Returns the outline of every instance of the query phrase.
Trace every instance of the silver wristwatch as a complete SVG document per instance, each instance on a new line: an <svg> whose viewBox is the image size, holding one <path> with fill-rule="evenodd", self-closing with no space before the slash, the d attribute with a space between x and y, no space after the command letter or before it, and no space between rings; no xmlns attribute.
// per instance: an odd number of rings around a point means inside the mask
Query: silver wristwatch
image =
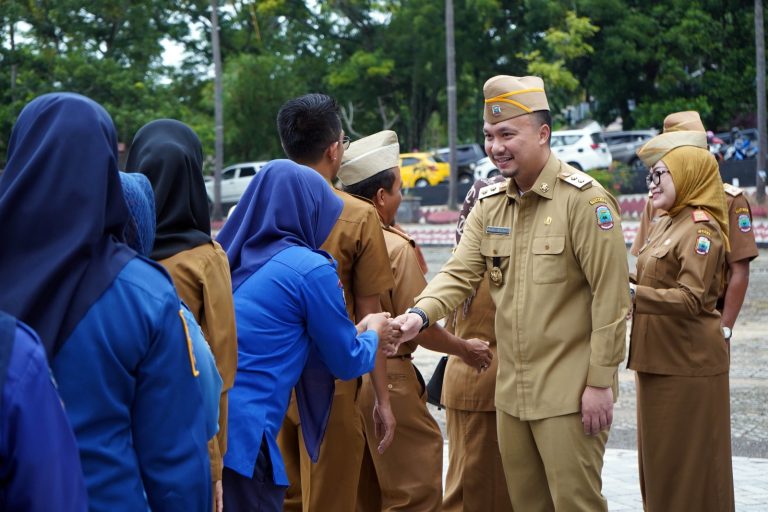
<svg viewBox="0 0 768 512"><path fill-rule="evenodd" d="M730 340L732 336L732 329L726 326L723 326L722 329L723 335L725 339L726 340Z"/></svg>

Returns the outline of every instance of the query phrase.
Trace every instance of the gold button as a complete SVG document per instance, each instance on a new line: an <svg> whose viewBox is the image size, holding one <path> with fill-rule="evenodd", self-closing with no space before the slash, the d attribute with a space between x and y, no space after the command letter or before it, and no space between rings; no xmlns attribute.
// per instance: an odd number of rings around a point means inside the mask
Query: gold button
<svg viewBox="0 0 768 512"><path fill-rule="evenodd" d="M546 244L545 247L546 250L549 250L550 247L549 244Z"/></svg>
<svg viewBox="0 0 768 512"><path fill-rule="evenodd" d="M499 252L497 250L493 250L493 254L497 254Z"/></svg>
<svg viewBox="0 0 768 512"><path fill-rule="evenodd" d="M393 385L392 384L388 384L388 389L391 389L389 390L393 389Z"/></svg>

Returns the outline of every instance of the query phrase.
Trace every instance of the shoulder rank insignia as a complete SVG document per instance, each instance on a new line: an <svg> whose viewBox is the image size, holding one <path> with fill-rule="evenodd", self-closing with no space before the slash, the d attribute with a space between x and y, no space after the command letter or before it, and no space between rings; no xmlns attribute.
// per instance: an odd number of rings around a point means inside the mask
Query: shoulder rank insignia
<svg viewBox="0 0 768 512"><path fill-rule="evenodd" d="M738 217L738 227L740 231L746 233L751 231L751 217L747 214L740 214Z"/></svg>
<svg viewBox="0 0 768 512"><path fill-rule="evenodd" d="M479 190L478 197L478 201L483 199L500 193L506 191L507 185L506 179L505 181L489 185L484 187Z"/></svg>
<svg viewBox="0 0 768 512"><path fill-rule="evenodd" d="M743 190L735 186L728 183L724 183L724 190L726 194L733 196L731 197L735 197L743 193Z"/></svg>
<svg viewBox="0 0 768 512"><path fill-rule="evenodd" d="M609 208L605 205L600 205L595 209L596 215L597 223L600 228L604 230L609 230L613 228L614 222L612 214Z"/></svg>
<svg viewBox="0 0 768 512"><path fill-rule="evenodd" d="M710 220L708 215L707 215L705 211L701 210L694 210L692 213L692 218L695 223L704 222L706 222Z"/></svg>
<svg viewBox="0 0 768 512"><path fill-rule="evenodd" d="M709 253L711 246L711 241L708 237L704 236L698 236L696 240L695 250L696 254L705 255Z"/></svg>
<svg viewBox="0 0 768 512"><path fill-rule="evenodd" d="M591 187L593 182L593 178L583 173L572 173L564 172L566 173L561 173L558 177L563 181L581 190L585 190Z"/></svg>

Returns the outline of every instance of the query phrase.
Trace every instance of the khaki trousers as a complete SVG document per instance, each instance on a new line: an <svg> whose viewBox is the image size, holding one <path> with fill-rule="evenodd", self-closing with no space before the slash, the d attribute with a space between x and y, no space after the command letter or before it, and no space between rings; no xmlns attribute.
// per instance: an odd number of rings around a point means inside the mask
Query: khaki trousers
<svg viewBox="0 0 768 512"><path fill-rule="evenodd" d="M377 448L380 440L376 437L373 416L375 397L370 377L365 375L359 403L364 419L368 453L374 469L364 468L363 474L367 481L361 483L357 510L367 512L383 511L436 512L441 511L442 493L442 463L443 437L438 425L426 407L426 390L410 359L395 358L387 360L388 388L392 410L397 422L394 440L384 454L379 454Z"/></svg>
<svg viewBox="0 0 768 512"><path fill-rule="evenodd" d="M337 391L334 397L328 425L321 448L317 465L312 463L303 443L295 400L292 400L278 437L278 443L290 483L284 504L284 511L323 512L328 511L351 512L355 510L358 484L365 445L363 420L356 402L357 380L342 382L336 381Z"/></svg>
<svg viewBox="0 0 768 512"><path fill-rule="evenodd" d="M445 496L443 500L443 512L508 512L512 510L504 474L497 436L496 411L469 411L447 408L446 415L449 446L449 464L446 479Z"/></svg>
<svg viewBox="0 0 768 512"><path fill-rule="evenodd" d="M601 492L603 459L609 432L602 432L596 436L584 435L580 413L530 421L523 421L497 409L497 424L500 448L510 499L514 509L527 512L562 511L607 512L607 501Z"/></svg>

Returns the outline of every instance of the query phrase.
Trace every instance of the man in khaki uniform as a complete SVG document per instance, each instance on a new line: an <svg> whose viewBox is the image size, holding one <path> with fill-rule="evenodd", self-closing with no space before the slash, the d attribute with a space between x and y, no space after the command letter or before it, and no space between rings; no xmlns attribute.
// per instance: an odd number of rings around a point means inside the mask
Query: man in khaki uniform
<svg viewBox="0 0 768 512"><path fill-rule="evenodd" d="M625 354L626 317L629 299L627 262L617 203L595 180L558 160L549 149L551 120L541 78L498 76L485 82L485 151L504 176L511 178L508 185L496 184L481 190L478 202L466 221L464 235L452 257L416 301L416 306L398 318L404 340L444 316L469 295L488 270L493 300L497 308L496 323L499 362L495 400L500 447L512 508L527 511L561 510L606 511L608 505L600 490L603 456L617 391L617 369Z"/></svg>
<svg viewBox="0 0 768 512"><path fill-rule="evenodd" d="M731 249L726 255L725 276L726 282L716 308L723 314L721 321L726 340L729 344L733 328L744 300L748 286L750 262L759 255L752 227L752 217L750 205L741 189L730 184L726 183L723 188L726 194L729 222L729 231L728 236ZM677 131L698 131L706 133L703 125L697 112L681 112L667 116L664 123L664 132ZM638 256L641 249L648 242L651 228L658 220L658 215L649 199L641 216L639 228L630 251L634 256ZM707 149L706 138L699 147Z"/></svg>
<svg viewBox="0 0 768 512"><path fill-rule="evenodd" d="M446 407L446 425L449 453L449 465L446 477L443 512L481 511L488 512L507 512L512 509L503 470L496 429L496 410L494 404L497 358L493 359L487 371L479 374L454 355L447 362L443 385L441 403ZM446 320L446 328L458 336L465 338L475 337L489 341L491 350L496 354L496 339L494 324L496 310L490 295L490 279L486 273L475 292L462 303ZM479 192L483 187L507 180L501 175L491 178L478 180L468 192L461 211L456 232L456 243L460 242L466 219L476 203Z"/></svg>
<svg viewBox="0 0 768 512"><path fill-rule="evenodd" d="M486 342L476 339L467 341L451 335L439 326L434 326L416 339L400 345L398 352L387 361L388 386L392 408L397 418L397 435L385 453L380 453L373 416L375 401L371 378L365 378L360 400L360 405L365 422L368 451L374 468L372 482L362 482L366 493L358 496L358 511L384 511L435 512L441 510L442 494L442 433L426 406L426 391L423 380L412 362L413 354L419 342L430 349L458 355L477 371L487 368L491 361L491 353ZM399 144L396 133L388 130L371 135L353 143L345 153L339 176L345 191L373 202L381 221L395 285L380 297L383 310L393 314L413 305L414 297L424 289L426 283L411 238L392 227L401 198L401 180L399 168Z"/></svg>
<svg viewBox="0 0 768 512"><path fill-rule="evenodd" d="M354 511L365 440L363 419L357 404L359 379L348 381L336 381L336 389L327 428L317 463L313 465L302 441L296 402L292 400L278 439L291 485L286 494L284 509L294 511ZM335 189L344 204L341 215L321 248L331 254L336 261L350 319L354 322L368 314L381 311L379 296L394 286L386 248L376 212L370 203ZM314 169L330 182L336 178L348 139L344 137L336 102L325 94L309 94L286 102L278 113L278 128L284 150L291 159ZM375 372L378 428L383 434L380 450L386 448L394 437L395 420L390 407L386 383L386 358L379 352Z"/></svg>

